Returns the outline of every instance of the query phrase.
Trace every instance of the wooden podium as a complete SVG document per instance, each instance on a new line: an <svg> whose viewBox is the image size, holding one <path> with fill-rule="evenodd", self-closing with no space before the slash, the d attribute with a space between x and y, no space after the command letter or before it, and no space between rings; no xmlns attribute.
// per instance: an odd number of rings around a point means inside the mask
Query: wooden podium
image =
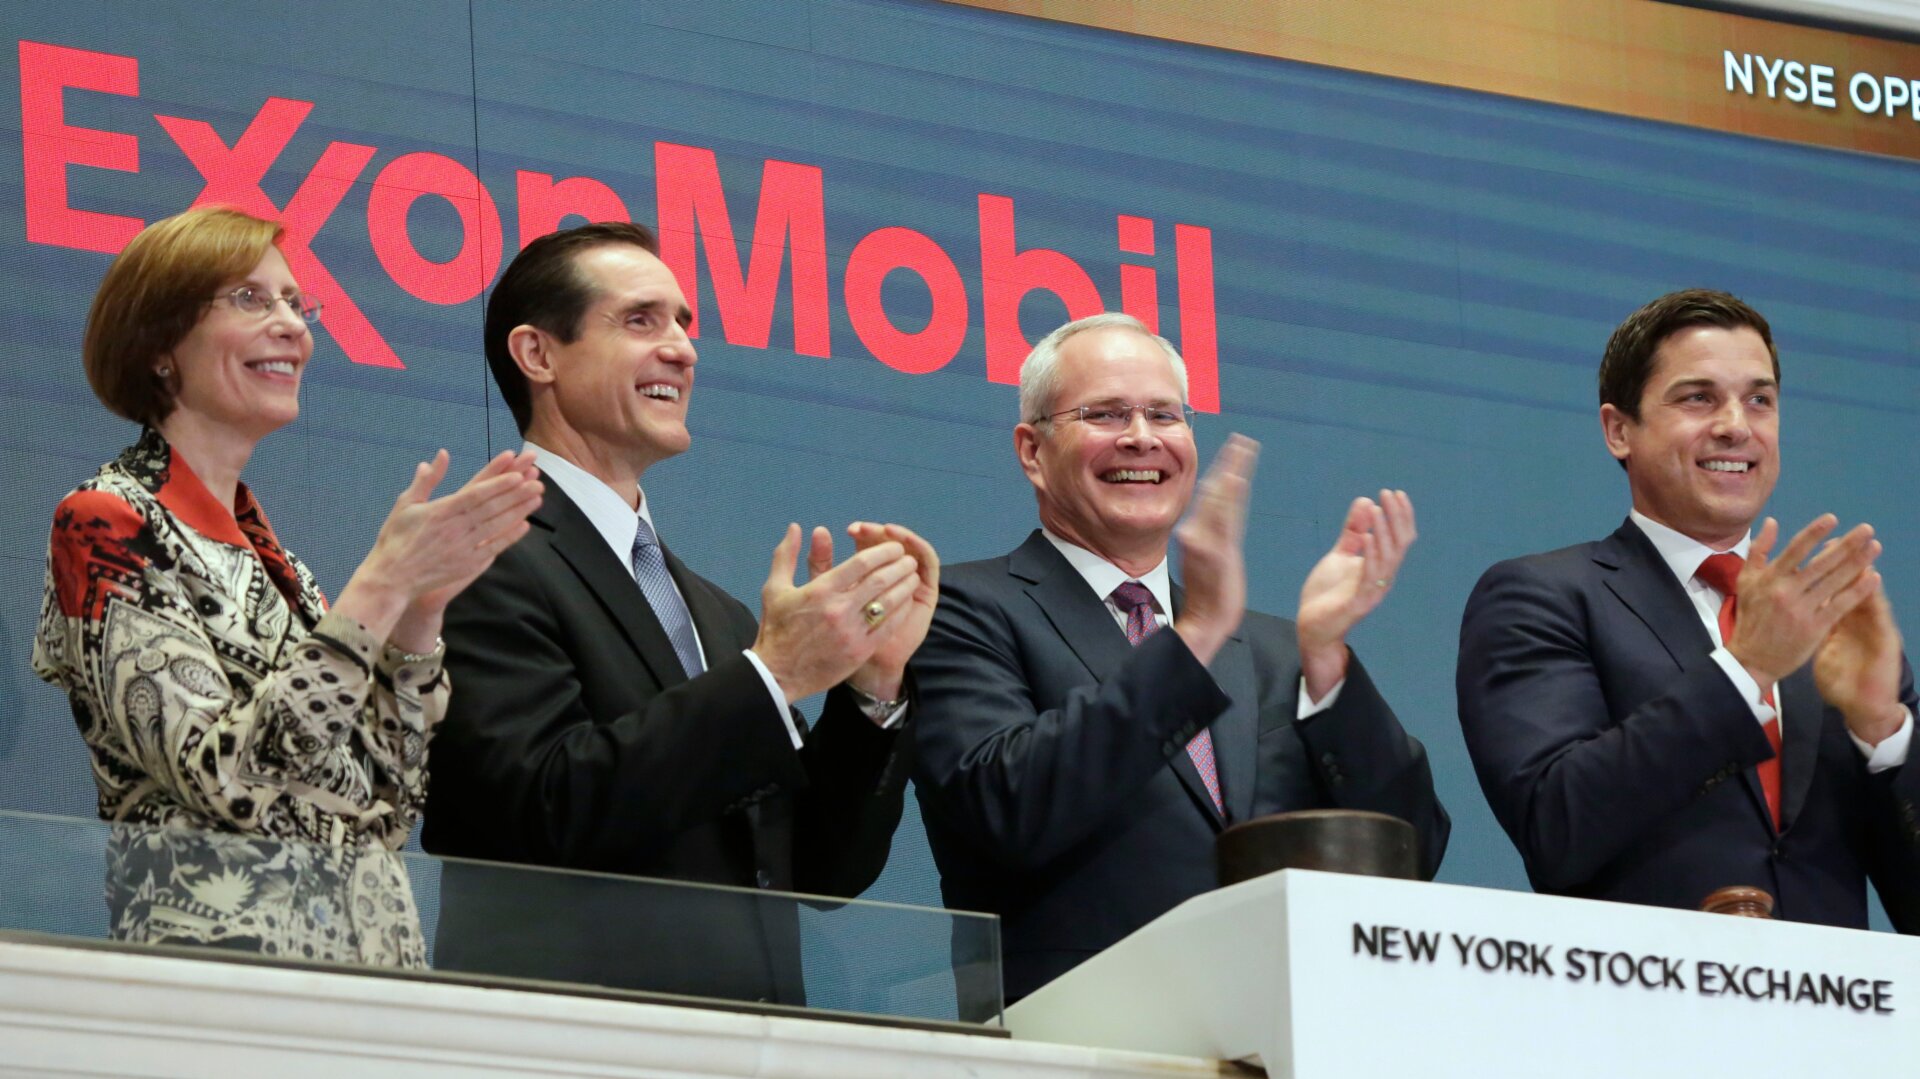
<svg viewBox="0 0 1920 1079"><path fill-rule="evenodd" d="M1553 1076L1564 1079L1634 1076L1907 1074L1920 1051L1920 942L1883 934L1511 892L1292 870L1197 896L1007 1010L1014 1038L1265 1064L1270 1075L1317 1079L1359 1076Z"/></svg>

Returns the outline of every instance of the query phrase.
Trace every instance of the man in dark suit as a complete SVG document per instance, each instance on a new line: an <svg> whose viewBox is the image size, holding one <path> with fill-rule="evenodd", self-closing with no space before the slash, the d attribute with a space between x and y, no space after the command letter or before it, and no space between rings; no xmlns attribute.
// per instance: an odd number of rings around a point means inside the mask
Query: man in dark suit
<svg viewBox="0 0 1920 1079"><path fill-rule="evenodd" d="M905 663L924 635L937 594L937 561L930 547L902 527L860 524L851 528L858 552L836 567L826 529L813 532L809 584L793 585L802 530L791 524L775 551L759 617L685 566L661 544L639 482L646 468L688 448L686 416L696 362L687 303L646 228L616 223L584 226L536 239L510 265L489 299L485 333L489 366L548 484L528 534L451 604L445 628L455 695L432 747L433 778L423 842L436 854L749 888L855 896L881 872L900 813L909 754L900 726L909 710ZM718 996L799 1001L795 911L790 904L727 892L697 893L583 876L514 874L469 868L449 873L436 966ZM819 722L809 733L791 703L829 689Z"/></svg>
<svg viewBox="0 0 1920 1079"><path fill-rule="evenodd" d="M948 568L933 628L913 664L922 694L915 782L948 906L1002 915L1006 995L1017 1000L1181 902L1214 886L1213 838L1226 824L1271 812L1318 807L1374 809L1410 820L1419 832L1423 868L1430 876L1444 852L1449 820L1435 799L1424 749L1405 733L1345 644L1347 632L1384 597L1414 535L1412 506L1402 491L1354 502L1337 546L1310 573L1296 623L1246 610L1242 531L1255 446L1237 435L1222 451L1180 533L1185 589L1172 584L1167 567L1168 542L1194 494L1197 457L1181 362L1172 345L1126 315L1108 314L1072 322L1044 338L1023 365L1015 450L1036 494L1042 529L1005 557Z"/></svg>
<svg viewBox="0 0 1920 1079"><path fill-rule="evenodd" d="M1457 682L1460 720L1484 790L1496 815L1521 851L1536 891L1692 909L1724 885L1758 886L1773 895L1775 918L1855 927L1868 924L1864 883L1870 875L1898 928L1920 931L1920 772L1905 765L1916 698L1890 608L1873 563L1881 548L1866 524L1822 545L1838 522L1823 514L1776 554L1776 521L1750 532L1778 477L1780 366L1767 321L1749 306L1724 292L1689 290L1661 297L1631 315L1611 336L1600 370L1601 423L1609 450L1626 471L1633 507L1629 520L1604 540L1497 564L1479 580L1463 618Z"/></svg>

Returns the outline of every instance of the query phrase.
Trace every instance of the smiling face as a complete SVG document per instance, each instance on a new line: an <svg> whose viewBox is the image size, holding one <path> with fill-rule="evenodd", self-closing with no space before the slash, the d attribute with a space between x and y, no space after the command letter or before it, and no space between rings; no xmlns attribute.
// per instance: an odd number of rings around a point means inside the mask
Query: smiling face
<svg viewBox="0 0 1920 1079"><path fill-rule="evenodd" d="M1638 420L1611 405L1602 405L1602 422L1610 452L1626 464L1634 507L1647 516L1719 551L1737 543L1761 512L1778 478L1778 387L1767 345L1753 329L1697 325L1680 329L1660 343L1641 398Z"/></svg>
<svg viewBox="0 0 1920 1079"><path fill-rule="evenodd" d="M301 377L314 348L310 330L287 303L276 303L264 314L245 313L232 305L226 295L245 285L274 296L297 298L300 291L280 250L270 247L248 274L222 283L198 322L168 357L177 381L175 412L247 435L255 440L296 419L299 411L298 393Z"/></svg>
<svg viewBox="0 0 1920 1079"><path fill-rule="evenodd" d="M1157 428L1136 410L1121 430L1102 430L1069 416L1017 427L1015 439L1022 466L1035 489L1042 522L1057 535L1121 565L1144 562L1147 569L1164 557L1168 537L1192 496L1197 455L1192 429L1186 423ZM1057 390L1049 408L1054 412L1089 405L1152 405L1178 411L1184 400L1167 355L1153 339L1130 329L1111 327L1084 331L1069 337L1059 349Z"/></svg>
<svg viewBox="0 0 1920 1079"><path fill-rule="evenodd" d="M537 391L528 438L598 473L604 463L619 462L618 471L637 475L651 464L687 450L690 440L686 419L697 356L686 332L693 316L671 271L653 254L630 244L611 244L582 251L574 258L574 270L594 294L575 329L575 339L567 343L528 326L514 333L535 344L540 356L519 360Z"/></svg>

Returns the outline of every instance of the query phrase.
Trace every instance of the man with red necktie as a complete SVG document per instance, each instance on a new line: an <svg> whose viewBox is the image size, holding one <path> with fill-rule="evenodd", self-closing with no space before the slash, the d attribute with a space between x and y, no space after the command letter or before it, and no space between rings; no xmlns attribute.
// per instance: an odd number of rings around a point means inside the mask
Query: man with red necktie
<svg viewBox="0 0 1920 1079"><path fill-rule="evenodd" d="M1459 715L1484 792L1521 853L1537 891L1689 909L1723 885L1755 885L1774 896L1776 918L1865 928L1870 876L1897 928L1920 932L1920 768L1906 767L1916 702L1912 676L1875 561L1882 547L1865 523L1835 537L1837 519L1823 514L1783 545L1773 518L1752 529L1778 478L1780 369L1769 326L1760 314L1730 294L1698 289L1667 294L1633 313L1611 336L1600 368L1600 418L1608 449L1626 470L1633 506L1629 520L1604 540L1497 564L1477 584L1463 616L1457 683Z"/></svg>
<svg viewBox="0 0 1920 1079"><path fill-rule="evenodd" d="M945 569L934 623L912 664L920 689L915 786L948 906L1001 914L1006 996L1016 1000L1215 882L1212 839L1225 825L1273 812L1333 806L1376 810L1408 819L1419 832L1424 871L1431 876L1445 848L1449 820L1436 800L1423 746L1405 732L1346 646L1347 633L1384 598L1414 537L1413 506L1402 491L1353 502L1340 538L1304 583L1297 623L1247 610L1241 535L1256 447L1237 435L1222 449L1179 536L1184 589L1168 573L1168 544L1194 496L1198 459L1181 361L1171 344L1125 314L1103 314L1069 323L1040 341L1023 365L1014 446L1036 494L1041 527L1009 555Z"/></svg>

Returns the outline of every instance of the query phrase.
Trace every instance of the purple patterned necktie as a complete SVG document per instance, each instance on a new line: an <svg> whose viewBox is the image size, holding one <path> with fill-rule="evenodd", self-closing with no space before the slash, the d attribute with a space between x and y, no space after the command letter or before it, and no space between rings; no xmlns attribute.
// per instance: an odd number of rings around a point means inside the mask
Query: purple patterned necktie
<svg viewBox="0 0 1920 1079"><path fill-rule="evenodd" d="M1136 646L1161 628L1154 616L1150 591L1141 583L1129 580L1117 586L1111 594L1112 601L1126 614L1125 633L1130 643ZM1202 728L1187 745L1187 751L1217 809L1224 815L1224 805L1210 732L1207 728Z"/></svg>

